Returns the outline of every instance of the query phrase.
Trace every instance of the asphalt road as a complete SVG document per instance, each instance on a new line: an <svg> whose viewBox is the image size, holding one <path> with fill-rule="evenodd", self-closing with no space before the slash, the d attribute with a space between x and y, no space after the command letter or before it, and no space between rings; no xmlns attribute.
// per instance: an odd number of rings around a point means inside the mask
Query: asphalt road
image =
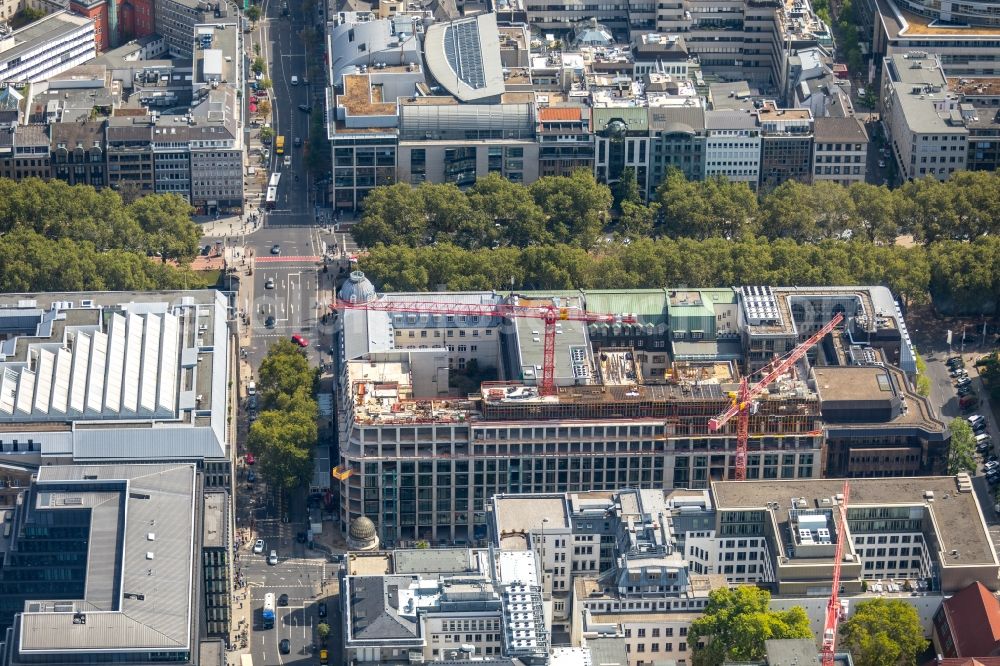
<svg viewBox="0 0 1000 666"><path fill-rule="evenodd" d="M273 88L271 100L272 126L276 134L285 137L285 155L278 155L272 150L268 171L281 173L276 208L267 215L268 226L312 224L314 213L303 157L303 148L294 146L296 137L303 142L308 138L309 114L299 109L299 105L310 103L311 86L302 82L306 77L305 51L299 33L305 25L301 10L301 0L287 0L290 15L282 17L282 0L266 0L264 7L266 19L261 22L260 35L263 56L268 64L268 72ZM292 76L298 76L299 85L291 85ZM285 157L290 157L290 165L285 167Z"/></svg>
<svg viewBox="0 0 1000 666"><path fill-rule="evenodd" d="M268 565L263 555L242 555L241 560L242 569L250 584L253 613L253 629L250 635L250 647L255 663L267 666L289 664L318 664L318 654L313 648L317 643L314 627L322 621L318 616L318 603L323 594L323 582L334 573L324 558L287 557L282 554L277 565ZM283 594L288 594L288 606L276 606L275 628L267 630L261 629L261 612L266 593L274 593L277 600ZM290 539L282 539L276 534L279 527L288 527L280 522L259 524L259 531L263 532L266 544L265 556L272 547L282 551L280 544ZM282 639L289 639L289 654L280 654L279 643ZM335 586L335 581L329 581L327 591ZM270 525L275 536L266 536Z"/></svg>

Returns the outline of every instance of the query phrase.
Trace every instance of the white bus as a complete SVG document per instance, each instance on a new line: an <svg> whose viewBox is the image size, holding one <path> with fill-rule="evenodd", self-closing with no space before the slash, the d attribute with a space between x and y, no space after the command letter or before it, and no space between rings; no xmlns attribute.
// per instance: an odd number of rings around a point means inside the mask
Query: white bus
<svg viewBox="0 0 1000 666"><path fill-rule="evenodd" d="M268 187L267 189L265 201L265 208L268 210L272 210L275 208L277 196L277 187Z"/></svg>
<svg viewBox="0 0 1000 666"><path fill-rule="evenodd" d="M262 611L262 629L270 629L274 627L275 617L275 595L272 593L266 593L264 601L264 605Z"/></svg>
<svg viewBox="0 0 1000 666"><path fill-rule="evenodd" d="M269 187L277 188L280 180L280 176L281 176L280 172L275 172L270 175Z"/></svg>

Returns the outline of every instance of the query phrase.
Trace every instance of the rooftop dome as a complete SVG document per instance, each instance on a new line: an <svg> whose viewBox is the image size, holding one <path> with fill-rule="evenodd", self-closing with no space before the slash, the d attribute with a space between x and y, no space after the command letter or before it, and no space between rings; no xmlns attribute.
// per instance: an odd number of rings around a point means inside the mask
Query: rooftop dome
<svg viewBox="0 0 1000 666"><path fill-rule="evenodd" d="M375 299L376 295L375 288L362 271L353 271L350 275L348 280L343 283L339 293L339 298L344 301L356 303L362 303L369 302Z"/></svg>
<svg viewBox="0 0 1000 666"><path fill-rule="evenodd" d="M376 534L376 528L373 522L365 516L361 516L352 521L349 531L349 536L354 540L360 542L368 541L375 538Z"/></svg>

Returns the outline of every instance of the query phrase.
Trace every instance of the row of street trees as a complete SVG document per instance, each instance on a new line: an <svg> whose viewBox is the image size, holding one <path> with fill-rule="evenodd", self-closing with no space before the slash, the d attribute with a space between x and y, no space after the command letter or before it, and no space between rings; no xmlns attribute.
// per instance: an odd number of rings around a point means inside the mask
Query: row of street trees
<svg viewBox="0 0 1000 666"><path fill-rule="evenodd" d="M202 279L183 267L197 254L200 237L198 226L191 219L192 207L175 194L144 196L126 204L118 193L110 189L97 190L88 186L70 186L60 180L46 181L30 178L18 182L0 178L0 274L0 291L143 290L203 287ZM166 264L169 259L182 265L178 267ZM150 260L156 254L161 260Z"/></svg>
<svg viewBox="0 0 1000 666"><path fill-rule="evenodd" d="M945 240L965 241L985 235L1000 234L1000 175L992 172L960 172L944 183L932 178L909 182L897 190L858 182L847 187L826 181L807 186L790 180L760 198L744 183L730 182L721 177L689 182L679 170L670 170L649 205L641 204L634 178L617 186L615 193L581 169L569 177L544 177L526 187L491 173L464 192L452 184L395 185L377 188L364 200L364 216L352 230L356 242L367 248L378 244L416 247L445 241L467 249L563 244L592 249L607 225L621 237L633 240L646 237L747 239L761 236L769 240L788 239L807 244L828 239L852 239L882 244L893 244L899 235L911 235L923 245Z"/></svg>
<svg viewBox="0 0 1000 666"><path fill-rule="evenodd" d="M769 240L759 237L729 241L723 238L638 239L629 243L607 243L592 251L566 244L469 250L447 243L417 248L404 245L376 246L360 258L360 266L383 291L422 291L439 289L475 290L536 289L662 288L668 286L720 287L745 284L812 285L886 284L910 304L925 303L931 297L940 309L956 312L991 313L1000 308L1000 236L983 236L969 242L941 241L924 246L881 245L859 241L826 240L815 243L800 243L790 239Z"/></svg>
<svg viewBox="0 0 1000 666"><path fill-rule="evenodd" d="M687 640L694 650L693 659L695 666L717 666L724 663L763 662L766 656L765 641L780 639L814 639L806 612L797 605L787 610L771 610L768 591L748 585L714 590L710 595L704 614L692 623ZM859 603L850 618L841 624L837 651L849 651L856 666L906 666L914 664L927 645L919 617L914 607L904 601L879 598Z"/></svg>
<svg viewBox="0 0 1000 666"><path fill-rule="evenodd" d="M309 482L313 471L313 455L318 436L317 420L318 408L314 395L317 372L309 363L299 347L285 339L272 345L259 369L259 386L262 411L250 428L247 444L249 450L259 459L262 477L272 486L289 492Z"/></svg>

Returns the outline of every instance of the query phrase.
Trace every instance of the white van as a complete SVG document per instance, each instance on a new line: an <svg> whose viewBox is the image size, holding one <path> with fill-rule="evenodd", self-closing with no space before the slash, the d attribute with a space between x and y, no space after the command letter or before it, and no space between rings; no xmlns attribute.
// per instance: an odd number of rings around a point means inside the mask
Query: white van
<svg viewBox="0 0 1000 666"><path fill-rule="evenodd" d="M296 84L297 86L299 81L297 76L293 75L291 78L291 85L296 86Z"/></svg>
<svg viewBox="0 0 1000 666"><path fill-rule="evenodd" d="M991 443L992 441L991 435L987 433L983 433L975 436L975 442L977 446L983 443Z"/></svg>
<svg viewBox="0 0 1000 666"><path fill-rule="evenodd" d="M256 394L256 386L255 382L251 381L247 384L247 396L251 396Z"/></svg>

